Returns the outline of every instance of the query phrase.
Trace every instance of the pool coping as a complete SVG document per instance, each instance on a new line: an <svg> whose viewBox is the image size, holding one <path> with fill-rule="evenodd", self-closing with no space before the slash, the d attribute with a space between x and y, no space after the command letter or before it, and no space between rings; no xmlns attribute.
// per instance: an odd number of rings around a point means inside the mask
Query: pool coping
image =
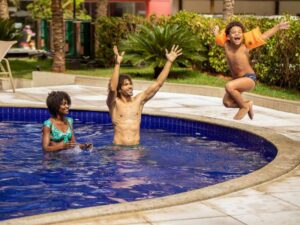
<svg viewBox="0 0 300 225"><path fill-rule="evenodd" d="M278 178L290 172L300 164L300 149L299 151L300 142L294 141L267 128L262 128L244 124L235 123L223 120L200 116L195 116L187 114L167 113L144 110L144 115L151 115L172 117L185 119L199 121L246 131L262 137L274 144L278 148L278 153L274 160L264 167L258 170L244 176L221 183L203 188L164 197L137 201L133 202L120 203L111 205L97 206L78 209L74 209L25 217L0 221L0 225L9 224L15 224L13 225L24 224L36 225L43 224L53 224L87 219L111 215L135 212L172 206L204 200L224 195L268 182ZM84 109L92 111L106 111L100 110L90 109L86 107L75 107L72 109ZM18 105L21 107L26 107L26 105Z"/></svg>
<svg viewBox="0 0 300 225"><path fill-rule="evenodd" d="M39 71L33 71L33 79L31 80L21 79L15 78L15 84L17 88L26 88L46 86L67 85L84 85L96 87L107 87L107 84L110 78L89 76L73 74L64 74L51 72ZM160 92L165 92L178 93L200 95L204 96L219 97L223 97L225 92L224 88L201 85L189 84L181 84L171 83L167 80L164 84L160 90ZM259 95L253 93L247 92L242 94L246 99L250 99L254 101L256 105L290 113L300 114L300 101L282 99ZM143 90L149 86L154 81L138 80L134 80L134 85L135 89Z"/></svg>

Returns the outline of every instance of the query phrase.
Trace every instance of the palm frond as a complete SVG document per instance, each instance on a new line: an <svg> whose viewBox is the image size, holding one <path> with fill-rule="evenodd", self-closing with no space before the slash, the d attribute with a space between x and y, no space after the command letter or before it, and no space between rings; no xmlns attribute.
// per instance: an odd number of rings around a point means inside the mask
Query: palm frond
<svg viewBox="0 0 300 225"><path fill-rule="evenodd" d="M179 45L183 51L183 55L178 58L176 62L183 64L191 64L203 61L204 59L200 53L203 49L199 38L190 31L182 28L176 24L164 24L159 26L155 25L151 25L141 25L138 27L138 31L129 35L128 38L121 43L121 49L126 52L126 59L130 61L134 64L138 64L142 61L146 62L147 64L151 64L159 67L163 66L166 60L165 49L170 50L173 45Z"/></svg>

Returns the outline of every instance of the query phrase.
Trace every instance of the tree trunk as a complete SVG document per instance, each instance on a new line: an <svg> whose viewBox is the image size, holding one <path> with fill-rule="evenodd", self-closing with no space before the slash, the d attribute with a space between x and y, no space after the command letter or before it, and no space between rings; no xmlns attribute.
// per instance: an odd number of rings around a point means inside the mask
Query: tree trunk
<svg viewBox="0 0 300 225"><path fill-rule="evenodd" d="M97 6L96 15L96 19L100 17L107 16L108 12L108 0L97 0ZM95 54L96 58L99 58L99 45L100 45L98 33L97 33L99 29L97 25L97 23L95 23L95 32L94 36L95 38Z"/></svg>
<svg viewBox="0 0 300 225"><path fill-rule="evenodd" d="M0 19L9 19L8 3L7 0L0 0Z"/></svg>
<svg viewBox="0 0 300 225"><path fill-rule="evenodd" d="M97 18L103 16L107 16L108 10L108 0L97 0L97 9L96 14Z"/></svg>
<svg viewBox="0 0 300 225"><path fill-rule="evenodd" d="M226 20L230 20L234 14L234 0L223 0L223 19Z"/></svg>
<svg viewBox="0 0 300 225"><path fill-rule="evenodd" d="M65 48L64 21L63 17L62 0L52 0L51 8L52 12L52 29L53 45L54 55L53 60L52 71L57 72L64 72L65 70Z"/></svg>

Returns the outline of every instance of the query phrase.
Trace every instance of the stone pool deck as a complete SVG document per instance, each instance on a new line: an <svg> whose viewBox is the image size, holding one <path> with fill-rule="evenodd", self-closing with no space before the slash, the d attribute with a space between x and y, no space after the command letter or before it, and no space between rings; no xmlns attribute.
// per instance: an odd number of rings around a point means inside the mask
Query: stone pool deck
<svg viewBox="0 0 300 225"><path fill-rule="evenodd" d="M144 113L153 114L169 115L203 120L208 122L221 124L247 130L266 137L282 149L276 160L260 170L241 179L237 179L206 189L193 191L189 194L177 195L173 197L129 203L117 204L111 207L104 206L54 213L3 221L0 224L29 225L42 224L77 225L126 225L130 224L135 225L209 225L213 224L232 225L284 225L296 225L300 224L300 117L299 112L295 113L284 112L260 106L254 105L255 116L252 122L247 116L241 121L234 121L232 118L237 109L227 109L223 107L221 97L204 96L196 94L186 94L196 86L187 87L186 93L178 93L176 85L169 88L161 91L150 101L145 105ZM70 94L73 108L94 110L107 111L105 103L107 91L106 85L95 86L82 82L78 84L28 88L18 88L15 94L8 90L0 92L0 105L44 107L47 94L52 90L64 90ZM150 83L144 82L137 85L137 89L141 89ZM299 102L294 102L293 110L300 106ZM222 89L213 89L213 93L222 92Z"/></svg>

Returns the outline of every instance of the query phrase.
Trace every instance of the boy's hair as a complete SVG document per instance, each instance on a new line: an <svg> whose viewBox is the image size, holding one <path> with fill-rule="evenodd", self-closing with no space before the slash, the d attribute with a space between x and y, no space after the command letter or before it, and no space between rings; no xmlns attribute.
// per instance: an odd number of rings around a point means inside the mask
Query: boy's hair
<svg viewBox="0 0 300 225"><path fill-rule="evenodd" d="M120 91L124 81L127 79L132 85L132 79L129 75L125 74L120 74L119 77L117 89L117 97L120 97L120 93L119 91Z"/></svg>
<svg viewBox="0 0 300 225"><path fill-rule="evenodd" d="M71 99L69 95L66 92L62 91L51 91L53 92L49 93L46 102L47 106L49 111L52 116L56 116L58 114L60 107L60 106L64 99L65 100L66 100L69 105L71 105Z"/></svg>
<svg viewBox="0 0 300 225"><path fill-rule="evenodd" d="M230 22L226 27L225 30L226 36L230 34L230 29L231 31L232 27L237 26L241 28L243 33L245 32L245 28L242 23L241 23L237 21L232 21L234 22Z"/></svg>

